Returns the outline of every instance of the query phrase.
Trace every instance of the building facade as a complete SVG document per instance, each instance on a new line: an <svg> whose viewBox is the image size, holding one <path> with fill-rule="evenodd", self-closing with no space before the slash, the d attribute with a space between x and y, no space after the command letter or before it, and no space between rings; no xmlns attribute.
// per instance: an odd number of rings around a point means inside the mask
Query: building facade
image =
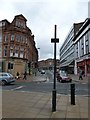
<svg viewBox="0 0 90 120"><path fill-rule="evenodd" d="M33 35L31 30L27 27L27 23L26 23L27 21L25 17L21 14L20 15L16 15L11 23L7 20L6 19L1 21L0 22L0 46L1 44L0 53L0 62L1 67L0 67L2 71L5 71L10 72L15 75L16 75L16 72L19 72L20 74L26 71L28 72L28 71L30 72L31 67L34 68L36 63L38 62L38 51L36 47L34 39L34 35Z"/></svg>
<svg viewBox="0 0 90 120"><path fill-rule="evenodd" d="M83 23L83 22L79 23L74 23L70 30L70 31L67 36L65 40L60 49L60 69L62 69L68 71L68 73L74 73L74 48L73 39L76 33Z"/></svg>
<svg viewBox="0 0 90 120"><path fill-rule="evenodd" d="M85 73L86 77L89 72L90 75L90 18L87 18L84 23L79 30L73 40L74 41L75 51L75 69L74 70L75 74L78 74L79 69L82 69Z"/></svg>
<svg viewBox="0 0 90 120"><path fill-rule="evenodd" d="M38 69L39 69L42 70L40 69L49 70L54 70L54 59L45 59L47 60L42 60L38 62ZM56 59L56 68L59 68L60 62L60 60L58 59Z"/></svg>

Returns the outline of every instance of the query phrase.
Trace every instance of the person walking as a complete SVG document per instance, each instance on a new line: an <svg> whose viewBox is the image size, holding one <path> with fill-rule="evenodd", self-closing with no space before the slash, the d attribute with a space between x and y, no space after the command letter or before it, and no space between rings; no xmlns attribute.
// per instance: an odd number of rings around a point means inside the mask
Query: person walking
<svg viewBox="0 0 90 120"><path fill-rule="evenodd" d="M23 79L27 80L25 79L27 79L27 75L26 71L25 71Z"/></svg>
<svg viewBox="0 0 90 120"><path fill-rule="evenodd" d="M79 80L83 80L83 76L82 78L83 74L83 71L81 69L79 72Z"/></svg>
<svg viewBox="0 0 90 120"><path fill-rule="evenodd" d="M19 78L19 72L17 72L16 77L18 80Z"/></svg>

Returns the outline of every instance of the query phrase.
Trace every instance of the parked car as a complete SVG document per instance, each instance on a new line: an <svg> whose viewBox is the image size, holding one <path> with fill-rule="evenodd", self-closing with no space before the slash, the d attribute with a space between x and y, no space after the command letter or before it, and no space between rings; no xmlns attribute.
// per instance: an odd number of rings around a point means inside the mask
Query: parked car
<svg viewBox="0 0 90 120"><path fill-rule="evenodd" d="M72 80L72 78L64 71L60 70L57 74L57 81L63 83L67 82L71 82Z"/></svg>
<svg viewBox="0 0 90 120"><path fill-rule="evenodd" d="M41 74L45 74L45 71L43 70L41 70Z"/></svg>
<svg viewBox="0 0 90 120"><path fill-rule="evenodd" d="M1 74L0 72L0 84L3 85L9 84L16 81L16 80L12 74L6 72L2 72Z"/></svg>

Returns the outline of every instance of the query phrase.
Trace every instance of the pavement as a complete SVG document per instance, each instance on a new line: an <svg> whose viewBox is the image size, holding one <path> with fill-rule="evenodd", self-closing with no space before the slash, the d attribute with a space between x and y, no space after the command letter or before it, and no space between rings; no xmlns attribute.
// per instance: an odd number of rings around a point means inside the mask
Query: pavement
<svg viewBox="0 0 90 120"><path fill-rule="evenodd" d="M48 81L48 77L47 79L46 75L35 75L37 76L33 75L27 75L27 76L26 80L22 78L16 80L16 82L44 82Z"/></svg>
<svg viewBox="0 0 90 120"><path fill-rule="evenodd" d="M18 82L44 82L49 81L49 79L46 75L40 74L42 75L38 74L36 76L34 75L27 75L27 79L25 80L24 80L21 78L16 81ZM88 83L88 82L90 79L90 77L88 76L83 76L83 80L79 80L79 76L78 75L70 74L68 75L72 78L72 82L77 82L84 83Z"/></svg>
<svg viewBox="0 0 90 120"><path fill-rule="evenodd" d="M90 77L88 76L83 76L83 80L79 80L79 76L78 75L70 74L70 78L71 77L73 82L77 82L84 83L88 83L90 79Z"/></svg>
<svg viewBox="0 0 90 120"><path fill-rule="evenodd" d="M25 92L15 91L4 90L0 91L0 108L2 108L2 110L0 112L0 116L3 116L0 118L8 118L12 120L14 119L12 118L16 118L16 120L19 118L36 118L34 119L41 118L58 118L62 120L68 120L66 119L71 118L71 120L75 119L75 120L79 119L81 120L85 118L85 120L89 120L89 114L88 108L89 108L88 104L89 100L88 101L89 97L87 96L85 96L75 95L75 105L71 105L71 96L69 95L65 95L57 94L56 101L56 111L54 112L52 112L52 93L33 92ZM31 78L28 76L27 80L22 80L26 82L27 81L33 82L37 81L37 80L41 81L45 80L45 75L44 77L38 76L38 79L36 80L36 78L37 76L31 76ZM89 81L86 78L81 81L82 82L86 82L85 80ZM73 80L75 78L74 74L73 76ZM41 79L42 77L43 79ZM32 78L34 79L31 79Z"/></svg>

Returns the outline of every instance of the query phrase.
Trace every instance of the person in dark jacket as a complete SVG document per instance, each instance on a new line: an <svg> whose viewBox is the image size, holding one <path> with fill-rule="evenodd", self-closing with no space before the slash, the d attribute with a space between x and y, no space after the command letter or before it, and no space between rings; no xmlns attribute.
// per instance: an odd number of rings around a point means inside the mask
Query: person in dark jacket
<svg viewBox="0 0 90 120"><path fill-rule="evenodd" d="M16 77L18 80L19 78L19 72L17 72Z"/></svg>
<svg viewBox="0 0 90 120"><path fill-rule="evenodd" d="M83 80L83 76L82 78L83 74L83 71L81 69L79 72L79 81L80 79Z"/></svg>
<svg viewBox="0 0 90 120"><path fill-rule="evenodd" d="M27 75L26 71L25 71L23 79L25 79L26 81Z"/></svg>

